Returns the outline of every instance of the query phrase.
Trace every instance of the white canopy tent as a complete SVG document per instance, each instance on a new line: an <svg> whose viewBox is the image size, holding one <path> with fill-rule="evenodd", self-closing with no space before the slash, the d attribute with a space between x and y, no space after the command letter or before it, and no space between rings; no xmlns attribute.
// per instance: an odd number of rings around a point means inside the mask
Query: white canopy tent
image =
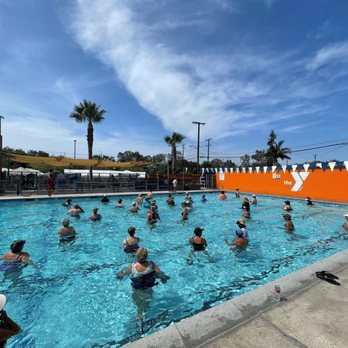
<svg viewBox="0 0 348 348"><path fill-rule="evenodd" d="M100 177L107 178L111 176L111 175L115 176L124 175L132 175L137 176L140 178L145 178L146 174L146 172L135 172L127 170L122 171L108 170L93 170L93 177ZM64 174L69 175L78 174L82 176L82 177L86 177L90 174L88 169L64 169Z"/></svg>
<svg viewBox="0 0 348 348"><path fill-rule="evenodd" d="M32 168L29 168L20 167L13 169L9 169L9 175L22 175L27 176L25 175L33 174L39 176L44 176L45 174L39 171ZM7 172L8 172L8 170L7 168L3 168L2 171Z"/></svg>

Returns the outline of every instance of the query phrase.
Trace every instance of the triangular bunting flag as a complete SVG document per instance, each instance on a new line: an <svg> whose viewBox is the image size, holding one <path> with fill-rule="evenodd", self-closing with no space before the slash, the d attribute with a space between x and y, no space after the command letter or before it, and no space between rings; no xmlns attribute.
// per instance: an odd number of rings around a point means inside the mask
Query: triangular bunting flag
<svg viewBox="0 0 348 348"><path fill-rule="evenodd" d="M348 170L348 161L344 161L344 167L345 165L347 172Z"/></svg>
<svg viewBox="0 0 348 348"><path fill-rule="evenodd" d="M244 167L242 167L243 174L244 173L246 172L246 168Z"/></svg>
<svg viewBox="0 0 348 348"><path fill-rule="evenodd" d="M267 166L263 166L263 172L266 173L267 171L268 166L267 168Z"/></svg>
<svg viewBox="0 0 348 348"><path fill-rule="evenodd" d="M313 172L314 172L314 171L316 168L316 163L311 163L309 166Z"/></svg>
<svg viewBox="0 0 348 348"><path fill-rule="evenodd" d="M336 162L336 164L337 168L341 171L342 170L344 166L344 162L340 161Z"/></svg>
<svg viewBox="0 0 348 348"><path fill-rule="evenodd" d="M330 169L332 173L336 164L336 162L329 162L328 164L330 168Z"/></svg>
<svg viewBox="0 0 348 348"><path fill-rule="evenodd" d="M299 164L297 168L298 171L300 172L304 167L304 165L303 164Z"/></svg>
<svg viewBox="0 0 348 348"><path fill-rule="evenodd" d="M260 169L260 167L257 167L255 168L257 173L259 173Z"/></svg>
<svg viewBox="0 0 348 348"><path fill-rule="evenodd" d="M325 172L328 167L328 163L327 162L323 162L325 163L322 163L322 170Z"/></svg>
<svg viewBox="0 0 348 348"><path fill-rule="evenodd" d="M287 166L286 165L282 165L282 169L285 174L286 171Z"/></svg>
<svg viewBox="0 0 348 348"><path fill-rule="evenodd" d="M310 165L309 163L305 163L304 165L303 163L303 167L306 172L307 172Z"/></svg>
<svg viewBox="0 0 348 348"><path fill-rule="evenodd" d="M272 166L272 173L276 170L277 166Z"/></svg>
<svg viewBox="0 0 348 348"><path fill-rule="evenodd" d="M322 163L320 162L315 164L317 165L316 166L320 168L322 168Z"/></svg>
<svg viewBox="0 0 348 348"><path fill-rule="evenodd" d="M249 172L251 175L253 171L253 167L249 167Z"/></svg>
<svg viewBox="0 0 348 348"><path fill-rule="evenodd" d="M295 171L296 171L297 167L296 163L295 165L292 165L292 170Z"/></svg>

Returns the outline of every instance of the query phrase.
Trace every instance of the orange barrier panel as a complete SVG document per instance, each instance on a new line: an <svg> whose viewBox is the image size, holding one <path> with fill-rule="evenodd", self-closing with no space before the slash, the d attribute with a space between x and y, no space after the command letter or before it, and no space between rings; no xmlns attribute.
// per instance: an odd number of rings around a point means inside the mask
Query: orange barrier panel
<svg viewBox="0 0 348 348"><path fill-rule="evenodd" d="M218 172L216 175L217 188L221 189L234 191L238 187L241 192L245 192L293 197L300 198L310 197L319 200L342 202L348 203L348 171L345 167L341 171L336 168L332 170L328 167L325 171L319 168L313 170L303 171L291 171L257 172Z"/></svg>

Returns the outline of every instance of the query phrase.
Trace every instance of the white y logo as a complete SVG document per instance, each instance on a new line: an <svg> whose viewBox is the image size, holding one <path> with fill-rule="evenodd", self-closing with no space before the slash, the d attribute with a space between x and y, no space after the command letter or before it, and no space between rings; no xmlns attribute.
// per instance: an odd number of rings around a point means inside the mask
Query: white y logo
<svg viewBox="0 0 348 348"><path fill-rule="evenodd" d="M295 172L291 172L292 175L295 181L295 185L292 187L291 191L298 191L302 189L303 182L305 181L310 173L308 172L299 172L301 173Z"/></svg>

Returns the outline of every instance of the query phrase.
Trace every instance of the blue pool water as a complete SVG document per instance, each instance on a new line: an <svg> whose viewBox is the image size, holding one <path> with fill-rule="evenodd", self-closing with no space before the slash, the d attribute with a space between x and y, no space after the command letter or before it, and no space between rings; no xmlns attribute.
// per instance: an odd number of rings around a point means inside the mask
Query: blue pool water
<svg viewBox="0 0 348 348"><path fill-rule="evenodd" d="M283 199L270 197L260 197L257 206L251 206L252 219L247 222L250 243L246 251L238 253L231 251L224 241L224 237L233 240L236 220L240 218L242 202L229 193L227 201L218 201L218 193L207 193L207 203L201 203L198 194L192 194L195 203L188 220L182 223L180 204L185 196L175 193L176 207L168 207L165 203L166 195L156 195L161 221L152 230L146 223L146 209L142 209L138 214L131 214L128 210L135 196L122 197L127 208L121 209L114 208L117 198L113 197L108 205L103 205L96 198L73 198L87 211L80 220L73 220L72 224L78 233L78 238L73 242L63 245L58 242L57 231L67 210L61 205L65 200L15 201L1 202L0 239L1 252L5 253L14 239L26 239L25 251L30 252L32 260L40 265L39 270L27 266L21 273L6 275L0 274L0 292L8 296L7 313L22 326L23 331L9 341L9 347L118 347L194 314L228 300L348 247L348 233L342 227L348 206L339 204L315 203L314 207L307 207L304 201L291 201L294 210L291 214L296 230L292 236L284 232L282 214ZM138 322L129 278L117 280L115 275L133 260L119 248L129 226L137 227L137 236L142 239L141 245L149 249L150 257L171 279L165 284L159 284L147 297L149 306L144 318L143 333ZM192 256L188 242L195 226L201 226L208 243L208 255L199 252ZM102 222L92 222L88 219L94 206L99 206Z"/></svg>

